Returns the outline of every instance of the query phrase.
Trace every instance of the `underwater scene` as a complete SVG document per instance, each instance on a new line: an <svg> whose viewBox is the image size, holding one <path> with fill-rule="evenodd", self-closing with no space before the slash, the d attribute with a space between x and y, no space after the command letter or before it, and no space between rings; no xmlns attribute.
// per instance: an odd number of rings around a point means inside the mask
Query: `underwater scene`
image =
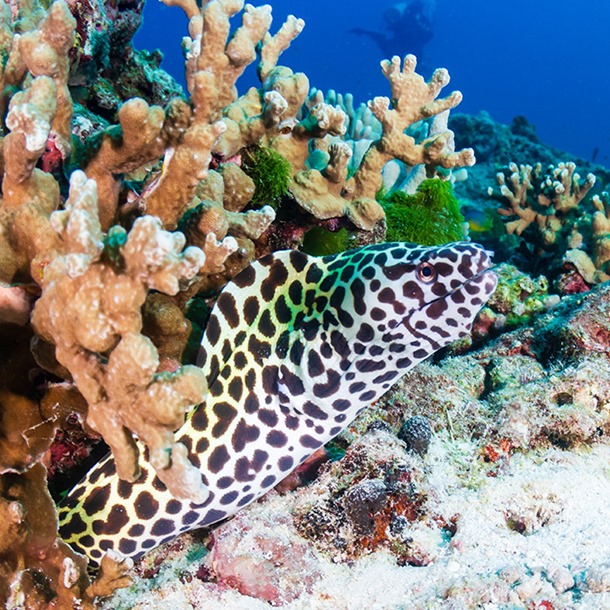
<svg viewBox="0 0 610 610"><path fill-rule="evenodd" d="M0 607L17 610L265 610L610 610L610 119L607 110L610 5L599 0L579 4L517 0L501 7L483 0L278 1L257 6L238 0L31 0L0 2L2 105L0 229Z"/></svg>

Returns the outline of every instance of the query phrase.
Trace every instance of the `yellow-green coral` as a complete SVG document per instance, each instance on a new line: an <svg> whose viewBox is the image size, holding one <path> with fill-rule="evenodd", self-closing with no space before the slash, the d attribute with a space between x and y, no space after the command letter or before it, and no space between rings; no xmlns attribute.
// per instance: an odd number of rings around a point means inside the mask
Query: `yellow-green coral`
<svg viewBox="0 0 610 610"><path fill-rule="evenodd" d="M498 285L496 291L489 300L485 308L493 311L495 315L500 315L504 317L503 326L510 328L523 324L528 323L535 314L545 311L552 305L557 303L558 297L548 294L549 286L548 281L545 276L534 278L519 271L516 267L506 264L496 266L496 273L498 277Z"/></svg>

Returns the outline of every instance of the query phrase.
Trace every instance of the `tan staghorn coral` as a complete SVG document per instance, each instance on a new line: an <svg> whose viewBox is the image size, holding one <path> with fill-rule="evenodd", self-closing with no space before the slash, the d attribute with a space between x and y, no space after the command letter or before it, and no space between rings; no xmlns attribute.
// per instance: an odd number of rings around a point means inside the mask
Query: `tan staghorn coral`
<svg viewBox="0 0 610 610"><path fill-rule="evenodd" d="M270 21L270 13L247 5L241 26L228 44L217 36L202 44L196 36L190 45L191 55L187 60L187 72L194 88L196 80L196 66L207 65L212 75L223 69L231 79L240 75L246 65L256 59L254 41L260 42L258 73L262 86L260 90L251 89L244 95L231 101L222 112L225 128L212 149L220 158L230 158L241 150L254 144L269 146L286 158L292 166L295 175L290 191L295 200L306 210L320 220L347 215L360 227L370 229L376 221L383 218L383 210L373 201L352 203L340 197L347 177L347 166L351 153L341 142L331 143L326 137L344 135L346 118L343 111L319 100L301 119L297 118L308 95L309 81L305 75L277 65L279 57L304 27L303 21L290 16L274 36L267 33ZM321 146L329 151L330 160L323 174L319 172L314 176L304 169L312 141L319 141ZM224 23L217 12L222 5L225 20L238 5L229 3L209 3L204 12L204 18L210 11L212 19L203 19L212 31L215 24ZM216 89L218 100L229 100L230 96L226 88ZM191 35L199 23L197 17L192 17L190 27ZM228 29L217 28L226 36ZM206 75L208 79L214 80L214 76ZM207 63L202 60L205 55Z"/></svg>
<svg viewBox="0 0 610 610"><path fill-rule="evenodd" d="M195 367L187 366L174 373L157 373L159 358L153 343L141 334L142 322L141 310L148 290L152 289L172 295L179 291L181 282L189 282L204 264L204 253L197 248L190 247L181 252L185 238L179 233L172 234L162 230L159 221L151 216L137 219L129 233L122 232L123 239L114 235L121 245L114 262L103 257L104 243L97 213L96 186L81 171L72 174L70 195L64 210L51 215L51 222L62 238L64 253L51 260L44 273L42 294L33 311L32 323L37 333L56 346L56 357L70 372L75 383L89 404L87 422L100 432L113 451L118 473L123 478L134 481L138 475L138 449L133 433L149 448L151 461L158 470L158 475L177 496L201 497L204 492L200 480L194 480L184 460L183 448L174 443L173 431L182 423L185 410L203 399L206 390L203 372Z"/></svg>
<svg viewBox="0 0 610 610"><path fill-rule="evenodd" d="M300 33L305 25L302 20L290 16L274 36L266 33L259 47L260 59L258 66L258 75L262 85L261 90L251 89L224 110L223 115L227 129L214 148L215 152L224 157L236 154L240 149L256 144L270 145L275 138L291 134L298 122L296 117L308 93L310 83L303 73L295 73L289 68L277 65L280 55ZM288 157L293 165L299 166L289 151L278 151ZM294 144L292 139L280 138L288 146ZM301 142L296 149L304 148Z"/></svg>
<svg viewBox="0 0 610 610"><path fill-rule="evenodd" d="M111 126L100 136L99 147L85 169L87 176L96 181L98 190L98 206L101 225L104 230L108 230L116 220L121 182L118 178L119 174L127 173L156 160L162 155L165 143L162 134L165 118L164 110L157 106L149 106L143 99L135 98L123 104L118 112L119 126Z"/></svg>
<svg viewBox="0 0 610 610"><path fill-rule="evenodd" d="M149 213L160 217L167 228L174 228L182 215L191 204L199 182L206 177L213 149L218 138L226 129L226 125L220 120L223 108L235 100L235 83L244 70L256 57L255 47L265 34L270 23L270 7L254 8L249 4L244 13L242 26L237 29L229 41L230 17L241 10L243 3L239 0L217 0L206 5L200 14L192 15L189 24L190 41L187 47L186 75L193 108L192 118L179 143L174 147L166 151L163 174L148 194L145 207ZM187 6L187 15L194 13Z"/></svg>
<svg viewBox="0 0 610 610"><path fill-rule="evenodd" d="M147 212L160 217L166 227L174 228L186 212L180 226L186 231L189 241L202 247L206 251L215 250L218 269L207 271L208 275L224 271L221 263L238 249L238 242L226 239L222 246L216 246L216 239L222 240L228 235L244 241L236 254L227 265L223 283L254 258L255 250L252 240L258 239L276 217L273 210L266 206L260 210L241 213L254 191L249 178L235 164L227 164L212 176L208 173L212 152L222 148L222 137L231 121L220 121L224 108L236 99L235 83L244 70L256 57L256 46L264 37L270 24L270 7L254 8L248 4L245 10L241 25L229 40L230 18L242 9L243 1L213 1L205 5L200 15L188 2L180 4L190 18L189 31L191 37L188 47L186 67L188 88L191 94L192 110L186 119L186 125L179 137L166 148L163 171L148 187L144 203ZM200 288L207 284L204 279L196 285ZM239 147L244 146L244 139L239 137Z"/></svg>
<svg viewBox="0 0 610 610"><path fill-rule="evenodd" d="M608 264L610 261L610 195L606 192L592 198L592 204L596 210L592 218L591 228L593 240L592 251L592 258L595 266L599 273L599 277L596 283L606 281L610 278L610 268Z"/></svg>
<svg viewBox="0 0 610 610"><path fill-rule="evenodd" d="M474 153L470 148L454 153L453 134L446 128L430 129L428 135L419 141L406 130L420 121L441 115L461 102L461 95L458 91L445 98L437 99L441 90L449 81L447 70L436 70L428 84L415 70L416 61L413 55L404 58L403 67L398 56L382 62L382 71L391 84L392 99L379 97L369 102L369 109L381 124L381 134L377 139L371 140L364 154L360 150L361 160L354 170L352 178L346 179L352 153L352 145L342 141L335 141L327 146L328 162L324 170L306 169L295 174L291 191L301 206L320 219L346 215L358 228L371 230L376 222L384 218L384 212L374 198L382 185L382 170L389 161L397 160L409 167L424 166L426 171L420 179L436 173L437 167L450 168L474 164ZM310 114L316 115L317 104L312 107Z"/></svg>
<svg viewBox="0 0 610 610"><path fill-rule="evenodd" d="M595 210L590 220L591 244L587 252L579 248L572 248L565 253L564 261L574 266L585 281L589 284L597 284L610 280L610 196L605 192L600 195L596 195L592 198L591 203Z"/></svg>
<svg viewBox="0 0 610 610"><path fill-rule="evenodd" d="M244 3L237 1L219 0L208 4L202 9L206 19L188 3L179 3L190 18L189 29L191 37L188 47L186 68L188 89L191 95L191 105L175 100L169 105L165 113L158 107L148 107L143 100L130 100L119 111L120 131L114 126L105 131L100 147L86 168L87 175L97 180L100 186L100 207L102 215L102 225L106 230L116 217L120 185L119 174L132 171L163 156L163 172L148 182L140 202L140 207L152 215L158 216L166 228L173 229L186 210L196 204L194 197L199 182L205 178L219 137L227 127L220 119L223 109L236 98L235 83L244 70L256 57L255 47L265 34L270 21L270 7L255 9L248 4L243 17L243 23L229 40L230 17L240 11Z"/></svg>
<svg viewBox="0 0 610 610"><path fill-rule="evenodd" d="M553 274L559 274L557 285L561 291L571 292L585 290L589 286L610 280L610 228L608 194L604 192L591 198L587 197L596 182L596 177L590 173L583 179L577 172L575 164L571 162L550 166L545 171L540 164L520 166L511 163L505 171L497 175L497 181L500 186L500 193L489 187L488 194L502 204L498 212L505 220L505 229L508 234L514 234L530 244L536 254L531 260L538 262L544 258Z"/></svg>
<svg viewBox="0 0 610 610"><path fill-rule="evenodd" d="M474 164L472 149L454 152L453 135L442 120L422 138L404 132L414 124L443 114L462 100L459 92L437 99L449 79L446 70L437 70L428 84L415 71L415 57L407 56L403 67L398 57L382 63L382 68L392 87L392 104L388 98L377 98L370 103L371 115L379 119L382 127L378 138L370 142L367 151L361 145L358 157L363 160L353 167L351 143L343 141L349 117L340 107L326 103L320 95L308 100L309 82L305 75L278 65L279 57L302 30L303 21L290 16L275 35L269 34L270 14L268 8L255 9L246 5L241 25L229 40L229 19L243 7L239 0L206 3L201 15L197 14L192 3L178 2L190 19L186 66L187 82L194 106L194 117L181 144L167 151L165 171L147 196L147 211L157 215L167 208L167 201L175 202L175 211L162 218L167 226L172 226L179 213L193 205L194 184L206 174L196 172L202 157L190 148L188 135L204 118L208 125L196 142L207 142L211 122L222 117L211 152L222 160L231 160L251 145L267 146L282 155L291 164L293 177L289 189L290 197L316 220L346 217L359 229L371 230L384 216L383 210L374 198L382 183L381 171L387 162L396 159L408 165L425 167L425 173L420 172L418 180L436 173L438 169ZM257 43L259 58L258 71L261 87L236 98L234 83L248 64L255 60ZM313 149L328 158L323 167L310 167L308 157Z"/></svg>
<svg viewBox="0 0 610 610"><path fill-rule="evenodd" d="M557 241L559 235L565 227L564 218L569 211L575 209L584 198L595 183L595 176L589 173L582 183L574 163L559 163L557 167L551 166L544 173L541 164L534 166L526 165L518 166L512 162L508 169L508 177L503 173L497 174L497 180L500 187L499 197L490 186L488 193L501 201L504 207L498 208L498 213L507 219L505 225L507 233L521 235L531 224L535 229L542 247L551 246Z"/></svg>
<svg viewBox="0 0 610 610"><path fill-rule="evenodd" d="M43 76L34 79L28 89L13 96L5 123L12 131L3 139L4 173L2 184L3 197L0 212L0 279L10 283L16 276L40 278L40 267L44 265L47 254L55 251L58 246L57 236L51 229L48 219L49 214L59 206L59 188L55 179L35 166L44 150L56 109L55 86L51 78Z"/></svg>
<svg viewBox="0 0 610 610"><path fill-rule="evenodd" d="M474 165L474 152L470 148L454 153L451 132L443 130L418 142L404 130L419 121L431 118L457 106L462 101L462 94L457 91L444 98L438 98L441 91L449 82L449 73L444 69L436 69L428 83L416 71L416 57L407 54L402 65L398 56L382 62L382 70L391 87L392 98L378 97L369 102L369 108L382 125L382 137L374 142L365 155L361 165L353 177L353 184L350 188L353 198L373 197L381 185L381 169L391 159L397 159L409 166L424 164L430 174L437 166L448 168Z"/></svg>
<svg viewBox="0 0 610 610"><path fill-rule="evenodd" d="M39 11L39 16L43 17L35 28L32 22L30 30L25 30L26 23L23 19L19 21L21 35L15 38L4 71L4 85L21 85L28 75L35 77L46 76L52 78L55 85L55 96L57 107L51 126L51 135L53 143L61 151L62 158L66 158L70 152L72 101L68 88L69 64L68 53L74 42L76 23L64 1L58 0L51 5L46 13ZM7 24L8 15L4 14L4 23ZM9 33L5 30L5 41Z"/></svg>
<svg viewBox="0 0 610 610"><path fill-rule="evenodd" d="M0 281L11 282L16 275L26 279L30 274L36 281L40 276L40 268L46 263L46 256L57 248L57 239L48 222L48 215L59 206L59 186L52 176L35 167L47 147L55 147L65 159L70 152L72 104L67 85L69 65L67 54L73 43L76 23L63 0L56 0L46 13L40 9L29 15L23 6L19 25L23 35L14 36L9 9L5 4L0 17L3 25L1 41L2 48L8 52L10 38L10 51L2 75L3 85L19 86L24 82L28 87L12 96L5 125L12 131L2 141L3 166L2 203L0 210ZM31 22L24 16L32 16Z"/></svg>

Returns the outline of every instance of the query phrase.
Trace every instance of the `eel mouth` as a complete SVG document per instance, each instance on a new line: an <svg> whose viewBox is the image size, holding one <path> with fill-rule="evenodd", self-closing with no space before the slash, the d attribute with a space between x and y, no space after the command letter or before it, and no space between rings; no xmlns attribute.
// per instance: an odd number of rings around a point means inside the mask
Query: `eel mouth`
<svg viewBox="0 0 610 610"><path fill-rule="evenodd" d="M461 329L460 336L464 336L470 332L475 319L497 288L498 278L491 264L491 260L487 258L488 266L466 281L458 288L445 296L443 299L460 313L460 309L466 308L469 312L468 315L462 315L458 316L458 327ZM460 307L459 302L463 302Z"/></svg>
<svg viewBox="0 0 610 610"><path fill-rule="evenodd" d="M486 293L485 303L490 298L497 288L498 281L498 277L494 270L495 265L494 265L492 260L494 255L494 251L484 249L482 252L481 269L473 279L474 281L476 279L484 284L484 290Z"/></svg>
<svg viewBox="0 0 610 610"><path fill-rule="evenodd" d="M478 260L475 263L475 274L464 282L460 287L450 293L448 296L457 292L464 291L471 302L480 309L491 296L494 292L497 286L498 280L492 260L494 252L480 248ZM477 299L481 300L480 304L477 303ZM480 290L481 294L477 294Z"/></svg>
<svg viewBox="0 0 610 610"><path fill-rule="evenodd" d="M486 302L490 298L497 288L498 280L497 274L495 272L492 267L491 267L479 273L464 284L464 286L475 285L481 286L483 291L483 302Z"/></svg>
<svg viewBox="0 0 610 610"><path fill-rule="evenodd" d="M489 299L497 287L498 279L494 269L492 258L495 252L481 248L479 252L478 260L475 263L474 275L470 278L463 282L461 286L447 294L446 297L450 297L453 294L465 290L471 301L476 298L477 288L482 289L482 293L479 297L482 301L480 307Z"/></svg>

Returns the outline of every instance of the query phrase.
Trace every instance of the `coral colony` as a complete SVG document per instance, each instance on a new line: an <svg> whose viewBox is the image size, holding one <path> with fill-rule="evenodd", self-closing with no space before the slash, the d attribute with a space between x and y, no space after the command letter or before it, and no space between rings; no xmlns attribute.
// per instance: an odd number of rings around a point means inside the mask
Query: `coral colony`
<svg viewBox="0 0 610 610"><path fill-rule="evenodd" d="M441 567L451 552L473 553L467 536L477 503L462 501L463 489L477 489L510 471L516 452L566 450L593 443L609 429L610 371L599 355L610 351L607 324L599 313L607 306L608 252L608 195L594 190L595 176L580 178L572 161L548 167L514 163L498 175L499 193L491 188L484 212L496 219L480 231L456 197L466 166L474 166L474 149L456 147L448 113L462 101L459 91L442 97L449 73L437 69L428 81L418 74L413 54L380 63L391 93L355 108L351 96L315 91L306 76L278 63L305 24L292 16L272 34L270 6L254 7L239 0L163 0L189 17L185 42L186 95L160 67L157 54L135 51L130 42L141 21L142 5L56 2L0 3L4 130L1 161L0 245L0 600L8 608L97 608L114 593L109 607L137 607L137 601L119 601L135 577L137 595L152 595L159 569L171 570L171 555L184 551L192 561L172 582L193 588L190 608L231 591L278 605L315 593L331 565L386 551L393 558L385 571ZM468 573L468 592L438 578L431 598L505 602L550 608L575 587L575 568L566 559L540 569L479 556L465 563L502 576L492 587ZM503 509L502 527L516 536L537 532L561 512L561 486L554 492L521 490ZM580 595L604 593L608 578L603 566L583 577ZM239 76L255 61L261 86L240 93ZM206 545L181 534L238 515L209 532ZM346 593L320 589L334 609ZM491 270L490 247L504 260L497 273ZM404 601L427 592L416 585L401 593ZM596 370L596 390L583 383ZM414 366L436 353L440 362ZM406 571L400 580L410 587L414 576ZM154 584L143 594L136 579Z"/></svg>

